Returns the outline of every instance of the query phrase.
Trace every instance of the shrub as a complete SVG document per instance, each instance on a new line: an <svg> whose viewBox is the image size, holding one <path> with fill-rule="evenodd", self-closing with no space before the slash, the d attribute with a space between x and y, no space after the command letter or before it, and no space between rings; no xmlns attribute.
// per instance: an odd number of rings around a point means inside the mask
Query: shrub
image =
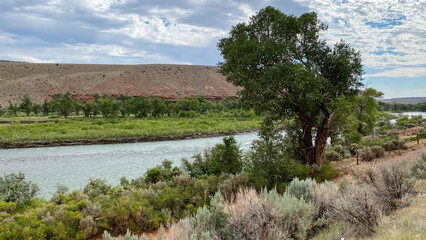
<svg viewBox="0 0 426 240"><path fill-rule="evenodd" d="M88 195L90 199L93 199L102 195L107 195L108 193L111 189L111 185L107 184L105 179L91 178L88 184L84 187L83 192L84 193Z"/></svg>
<svg viewBox="0 0 426 240"><path fill-rule="evenodd" d="M31 181L25 181L25 177L23 173L19 172L18 174L13 173L3 176L5 177L0 177L0 201L11 202L15 202L18 207L22 207L26 202L34 198L39 189L37 185L32 183Z"/></svg>
<svg viewBox="0 0 426 240"><path fill-rule="evenodd" d="M374 154L376 158L378 158L383 157L385 152L383 148L377 146L373 146L372 148L371 146L371 150Z"/></svg>
<svg viewBox="0 0 426 240"><path fill-rule="evenodd" d="M342 159L341 155L337 152L332 150L327 150L325 154L325 159L330 162L336 161L340 161Z"/></svg>
<svg viewBox="0 0 426 240"><path fill-rule="evenodd" d="M371 192L378 200L384 207L385 210L394 210L404 205L404 197L414 193L414 189L415 185L414 179L410 176L410 172L404 164L400 163L391 163L389 164L384 164L380 166L376 169L368 169L361 177L362 181L366 184Z"/></svg>
<svg viewBox="0 0 426 240"><path fill-rule="evenodd" d="M85 239L95 235L96 234L98 230L95 222L92 216L87 216L82 218L81 217L79 224L81 230L83 231Z"/></svg>
<svg viewBox="0 0 426 240"><path fill-rule="evenodd" d="M205 151L204 155L198 154L193 157L194 160L192 164L186 159L182 159L182 166L184 170L188 174L193 177L199 177L202 175L207 174L207 175L211 174L219 176L222 173L228 173L235 174L242 171L242 152L239 148L235 140L232 136L223 138L223 143L216 144L210 151Z"/></svg>
<svg viewBox="0 0 426 240"><path fill-rule="evenodd" d="M14 202L8 202L0 201L0 212L5 212L10 214L14 213L17 207L17 204Z"/></svg>
<svg viewBox="0 0 426 240"><path fill-rule="evenodd" d="M249 183L249 178L247 173L246 172L242 172L236 175L231 175L225 180L221 183L219 184L218 188L222 195L228 198L233 196L237 193L240 188L243 188L248 187ZM222 176L220 178L224 176L222 174Z"/></svg>
<svg viewBox="0 0 426 240"><path fill-rule="evenodd" d="M422 152L421 158L416 161L411 170L414 177L421 179L426 179L426 152Z"/></svg>
<svg viewBox="0 0 426 240"><path fill-rule="evenodd" d="M321 182L326 180L330 180L335 178L339 176L339 171L334 168L333 168L331 164L327 163L320 168L320 171L314 174L315 179L317 182Z"/></svg>
<svg viewBox="0 0 426 240"><path fill-rule="evenodd" d="M127 232L125 236L115 238L110 235L107 231L104 231L103 235L102 236L104 240L139 240L138 235L135 235L131 233L129 229L127 229ZM143 240L147 239L145 235L143 236L142 236L141 240Z"/></svg>
<svg viewBox="0 0 426 240"><path fill-rule="evenodd" d="M152 169L148 169L145 174L145 182L148 183L156 183L163 180L164 179L162 175L161 169L157 168L150 168Z"/></svg>
<svg viewBox="0 0 426 240"><path fill-rule="evenodd" d="M317 185L316 181L309 178L305 180L299 180L297 177L292 180L290 184L286 189L285 194L287 196L291 196L307 201L305 202L313 203L315 199L314 191Z"/></svg>
<svg viewBox="0 0 426 240"><path fill-rule="evenodd" d="M359 156L361 160L362 161L366 161L368 162L373 160L376 158L383 157L384 155L384 149L380 147L378 147L374 146L376 147L366 148L363 150L361 152Z"/></svg>
<svg viewBox="0 0 426 240"><path fill-rule="evenodd" d="M224 222L223 215L219 215L224 210L219 208L215 207L213 206L211 212L208 208L204 207L199 208L194 216L183 219L176 224L172 226L170 231L171 233L168 238L169 240L192 239L199 239L203 240L216 239L224 239L216 233L218 232L223 232L221 228ZM223 199L218 201L223 202ZM220 195L215 195L219 196L220 199Z"/></svg>
<svg viewBox="0 0 426 240"><path fill-rule="evenodd" d="M360 236L368 236L375 232L376 227L380 223L382 215L380 205L374 199L371 193L367 190L357 186L351 185L346 188L343 191L340 195L331 202L330 208L326 211L326 215L329 217L339 221L344 221L352 225Z"/></svg>
<svg viewBox="0 0 426 240"><path fill-rule="evenodd" d="M395 140L397 139L386 142L382 146L382 148L386 151L390 149L391 150L405 150L407 149L406 142L403 140Z"/></svg>
<svg viewBox="0 0 426 240"><path fill-rule="evenodd" d="M327 212L331 210L332 203L335 198L337 197L338 193L338 187L335 185L327 181L326 181L322 184L318 184L314 190L314 196L315 200L314 203L318 210L318 217L320 218L325 217L326 213Z"/></svg>
<svg viewBox="0 0 426 240"><path fill-rule="evenodd" d="M176 176L173 177L173 181L176 185L184 187L190 186L194 184L195 180L191 176L183 174Z"/></svg>
<svg viewBox="0 0 426 240"><path fill-rule="evenodd" d="M358 144L354 143L352 143L349 147L350 154L353 156L356 156L357 151L361 148L360 147Z"/></svg>
<svg viewBox="0 0 426 240"><path fill-rule="evenodd" d="M269 191L265 190L258 196L254 189L244 189L237 193L236 199L235 203L226 206L226 211L229 215L228 220L228 224L233 228L236 239L306 239L307 231L311 226L313 218L316 213L316 208L311 204L292 196L280 195L274 190Z"/></svg>
<svg viewBox="0 0 426 240"><path fill-rule="evenodd" d="M237 144L236 140L232 137L227 137L223 138L223 144L217 144L212 148L211 153L211 158L209 162L209 174L219 175L222 173L227 173L236 174L242 170L242 153Z"/></svg>
<svg viewBox="0 0 426 240"><path fill-rule="evenodd" d="M334 151L340 155L341 159L345 158L349 158L351 155L349 149L347 147L340 145L335 145L329 149L333 151Z"/></svg>

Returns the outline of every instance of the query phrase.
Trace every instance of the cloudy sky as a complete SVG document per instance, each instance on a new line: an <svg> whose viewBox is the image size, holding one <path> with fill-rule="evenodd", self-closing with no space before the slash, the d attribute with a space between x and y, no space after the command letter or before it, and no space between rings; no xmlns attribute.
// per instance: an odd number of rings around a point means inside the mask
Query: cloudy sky
<svg viewBox="0 0 426 240"><path fill-rule="evenodd" d="M276 7L285 13L298 16L304 12L315 11L330 28L321 36L331 44L343 39L362 52L365 74L364 83L385 93L385 98L400 97L426 96L426 0L251 0L245 1L233 0L63 0L0 0L0 59L33 62L128 64L168 63L177 64L215 65L222 59L216 47L217 40L228 35L231 26L248 19L260 9L269 5Z"/></svg>

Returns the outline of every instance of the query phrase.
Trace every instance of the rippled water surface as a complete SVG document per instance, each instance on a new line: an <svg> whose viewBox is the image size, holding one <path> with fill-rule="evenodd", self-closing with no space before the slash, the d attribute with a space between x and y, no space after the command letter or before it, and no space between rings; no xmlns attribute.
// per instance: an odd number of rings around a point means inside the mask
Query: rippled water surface
<svg viewBox="0 0 426 240"><path fill-rule="evenodd" d="M180 166L180 162L182 158L189 158L195 154L203 152L205 148L210 148L221 141L222 137L154 142L131 143L125 144L95 145L38 148L16 149L0 149L0 174L16 173L20 171L25 174L27 179L37 184L40 188L39 196L49 198L56 189L57 185L61 184L73 189L83 188L88 182L90 178L102 178L107 180L109 184L118 185L120 177L125 176L129 179L141 176L146 170L159 164L165 159L172 161L176 166ZM258 137L256 133L236 135L235 138L243 150L248 150L252 141Z"/></svg>

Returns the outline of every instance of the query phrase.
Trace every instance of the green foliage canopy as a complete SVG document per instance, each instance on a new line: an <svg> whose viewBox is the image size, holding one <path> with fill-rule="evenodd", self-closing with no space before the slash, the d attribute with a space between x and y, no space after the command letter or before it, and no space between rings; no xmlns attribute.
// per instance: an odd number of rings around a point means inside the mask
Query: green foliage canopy
<svg viewBox="0 0 426 240"><path fill-rule="evenodd" d="M252 17L249 23L239 23L230 30L230 36L219 40L218 47L224 59L219 65L222 72L233 85L244 87L240 92L243 103L259 112L265 112L277 120L287 116L295 116L300 122L300 128L303 132L301 139L301 150L305 152L305 162L323 165L326 142L329 135L329 123L335 114L334 104L337 99L350 95L355 95L361 84L362 68L360 54L343 41L339 42L333 47L328 46L325 41L319 39L320 33L328 28L318 20L314 12L302 14L300 17L288 16L273 7L267 7L260 10L258 14ZM313 145L312 129L316 129L315 145Z"/></svg>

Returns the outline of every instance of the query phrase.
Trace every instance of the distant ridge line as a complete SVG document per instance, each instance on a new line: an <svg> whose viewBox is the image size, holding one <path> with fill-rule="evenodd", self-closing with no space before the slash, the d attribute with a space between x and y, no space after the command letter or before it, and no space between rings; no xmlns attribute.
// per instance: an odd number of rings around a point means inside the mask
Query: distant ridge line
<svg viewBox="0 0 426 240"><path fill-rule="evenodd" d="M394 104L396 103L399 104L416 104L426 102L426 97L402 97L404 98L399 98L381 99L378 101L388 103Z"/></svg>

